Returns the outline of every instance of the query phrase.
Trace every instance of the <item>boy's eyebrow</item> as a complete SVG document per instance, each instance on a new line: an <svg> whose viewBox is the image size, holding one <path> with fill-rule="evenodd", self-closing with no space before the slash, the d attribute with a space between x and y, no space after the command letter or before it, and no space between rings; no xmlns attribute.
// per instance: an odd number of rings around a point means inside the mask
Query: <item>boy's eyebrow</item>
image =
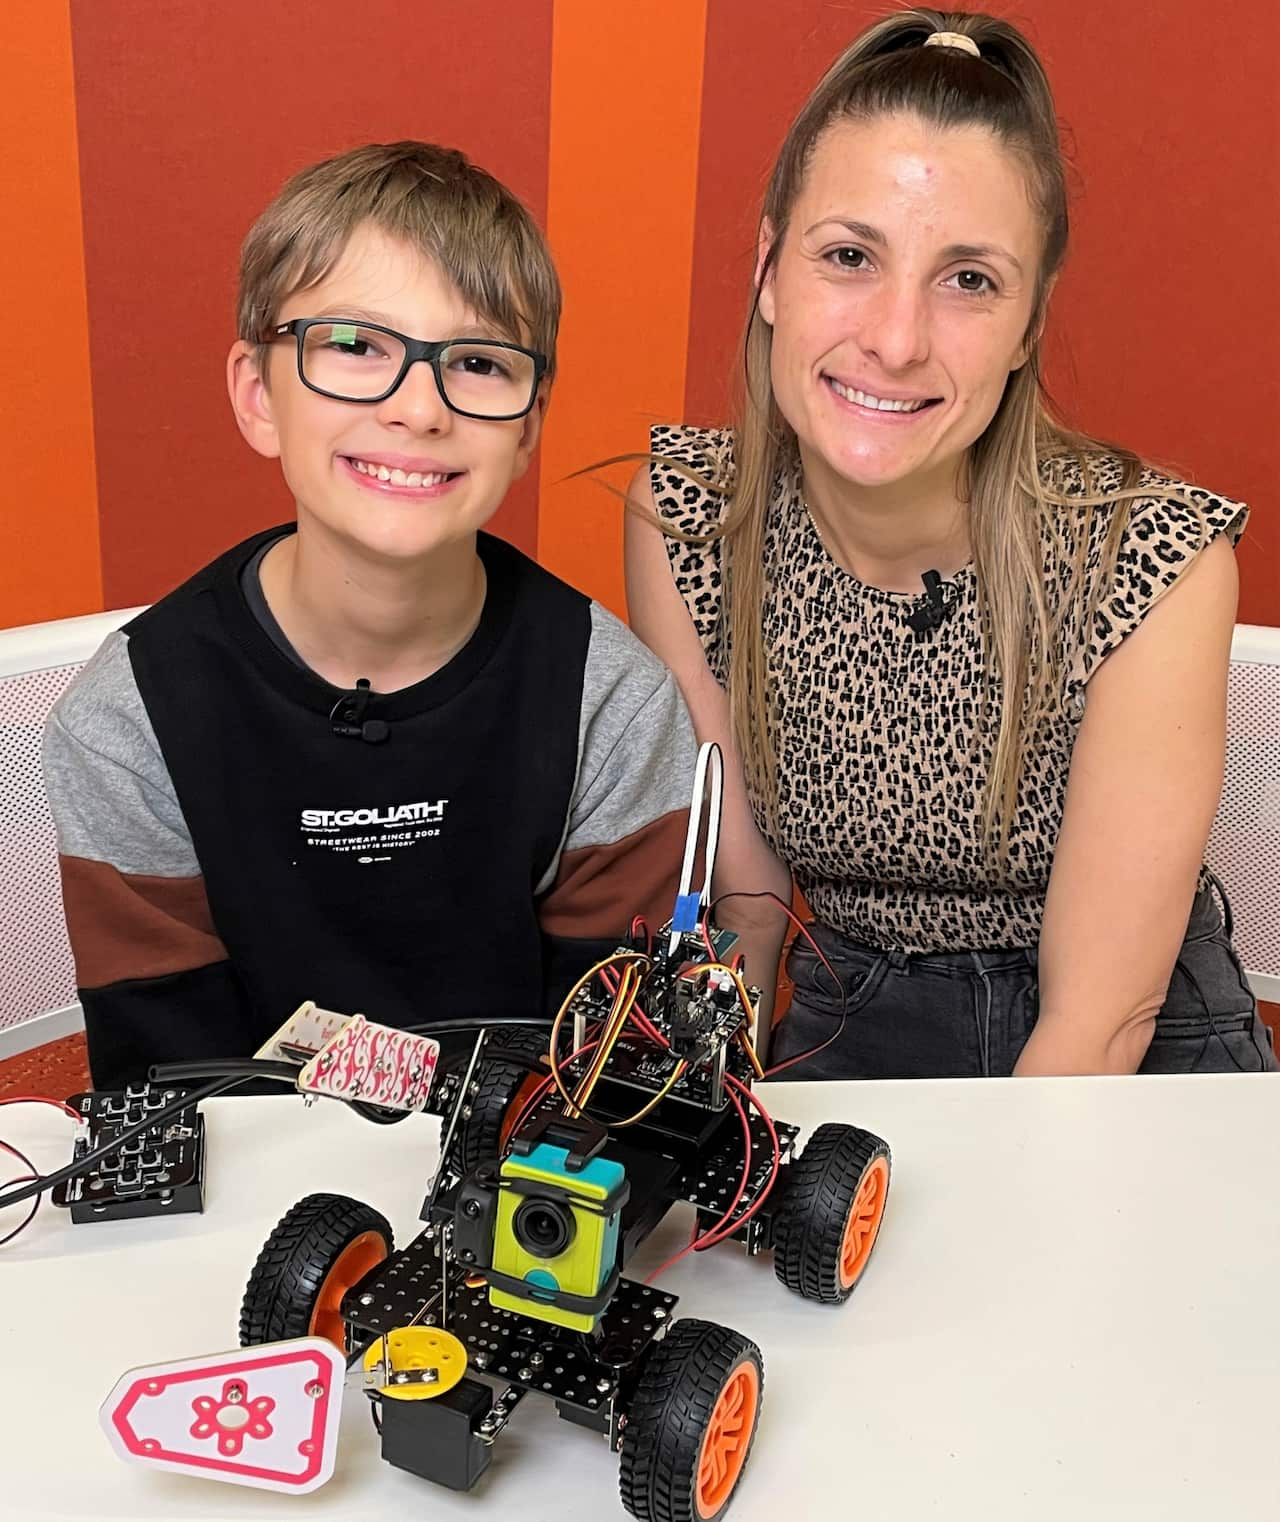
<svg viewBox="0 0 1280 1522"><path fill-rule="evenodd" d="M342 304L321 315L327 318L350 318L388 328L398 332L402 331L388 314L369 309ZM485 323L478 319L463 323L455 330L444 336L452 338L477 337L506 337L494 325Z"/></svg>

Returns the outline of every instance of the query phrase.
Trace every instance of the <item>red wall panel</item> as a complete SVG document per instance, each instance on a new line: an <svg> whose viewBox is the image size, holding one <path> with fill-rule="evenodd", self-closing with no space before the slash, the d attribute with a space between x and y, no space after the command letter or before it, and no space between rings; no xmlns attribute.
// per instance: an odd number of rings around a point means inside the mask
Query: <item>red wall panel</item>
<svg viewBox="0 0 1280 1522"><path fill-rule="evenodd" d="M1203 6L1182 0L1158 8L1117 5L1111 0L1023 0L1014 17L1042 53L1066 124L1082 192L1075 201L1073 248L1056 297L1049 343L1051 387L1079 425L1179 467L1206 484L1251 502L1254 517L1240 552L1242 621L1280 624L1280 437L1275 420L1280 414L1280 243L1275 236L1275 208L1280 202L1280 130L1274 63L1280 52L1280 9L1273 0L1229 0L1207 21ZM759 205L772 160L790 121L824 68L867 22L884 13L881 4L808 5L787 10L785 47L774 0L709 0L686 415L697 422L723 420L745 310Z"/></svg>
<svg viewBox="0 0 1280 1522"><path fill-rule="evenodd" d="M293 506L276 465L252 454L235 429L224 391L223 364L231 340L238 246L249 225L288 175L306 163L366 142L415 137L455 144L509 184L545 220L552 0L494 7L444 0L425 8L390 0L232 0L175 6L167 0L74 0L73 16L105 597L109 607L152 599L241 536L291 516ZM536 486L521 482L494 525L529 551L536 543Z"/></svg>

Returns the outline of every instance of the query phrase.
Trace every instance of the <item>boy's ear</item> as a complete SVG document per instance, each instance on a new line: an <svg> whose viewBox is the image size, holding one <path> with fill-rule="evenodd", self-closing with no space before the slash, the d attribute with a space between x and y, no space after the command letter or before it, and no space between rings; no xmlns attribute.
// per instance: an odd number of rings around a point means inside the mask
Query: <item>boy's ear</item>
<svg viewBox="0 0 1280 1522"><path fill-rule="evenodd" d="M229 396L238 427L244 438L255 451L267 458L278 458L281 452L277 428L274 421L269 392L260 369L257 346L239 339L230 349L227 362L227 381Z"/></svg>
<svg viewBox="0 0 1280 1522"><path fill-rule="evenodd" d="M758 293L757 306L761 316L771 327L774 321L774 264L770 263L767 271L765 265L774 241L774 230L769 218L764 218L761 223L758 240L756 265L754 278Z"/></svg>
<svg viewBox="0 0 1280 1522"><path fill-rule="evenodd" d="M522 420L522 426L514 463L513 480L522 477L526 472L539 440L549 400L549 384L544 381L539 385L532 409Z"/></svg>

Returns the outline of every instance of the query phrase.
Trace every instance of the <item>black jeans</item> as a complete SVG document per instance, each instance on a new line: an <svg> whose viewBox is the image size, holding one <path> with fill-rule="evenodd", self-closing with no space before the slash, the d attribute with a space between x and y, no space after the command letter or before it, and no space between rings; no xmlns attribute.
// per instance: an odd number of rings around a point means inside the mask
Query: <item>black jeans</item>
<svg viewBox="0 0 1280 1522"><path fill-rule="evenodd" d="M845 1028L824 1050L777 1075L779 1080L1009 1075L1036 1022L1039 1002L1037 955L1035 949L916 955L870 948L816 922L808 928L847 989ZM1230 938L1230 908L1219 883L1197 892L1184 940L1141 1073L1275 1071L1277 1062ZM774 1065L820 1045L834 1033L841 1014L841 997L812 948L798 935L787 959L787 972L795 987L790 1008L776 1028L768 1063Z"/></svg>

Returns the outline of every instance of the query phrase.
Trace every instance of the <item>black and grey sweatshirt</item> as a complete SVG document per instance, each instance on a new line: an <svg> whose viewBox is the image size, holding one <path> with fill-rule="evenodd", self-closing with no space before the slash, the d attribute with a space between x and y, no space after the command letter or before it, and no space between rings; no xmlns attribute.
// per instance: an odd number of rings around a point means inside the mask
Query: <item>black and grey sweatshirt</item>
<svg viewBox="0 0 1280 1522"><path fill-rule="evenodd" d="M673 677L613 616L499 540L479 536L488 589L480 623L467 645L438 672L407 689L372 697L362 719L387 726L380 744L336 733L330 714L342 692L303 665L255 617L242 585L245 569L282 528L241 543L107 640L56 705L47 727L43 764L62 857L63 894L96 1084L105 1088L143 1075L151 1062L249 1054L304 1000L401 1027L451 1018L542 1013L566 982L624 937L636 913L656 928L672 913L686 824L695 742Z"/></svg>

